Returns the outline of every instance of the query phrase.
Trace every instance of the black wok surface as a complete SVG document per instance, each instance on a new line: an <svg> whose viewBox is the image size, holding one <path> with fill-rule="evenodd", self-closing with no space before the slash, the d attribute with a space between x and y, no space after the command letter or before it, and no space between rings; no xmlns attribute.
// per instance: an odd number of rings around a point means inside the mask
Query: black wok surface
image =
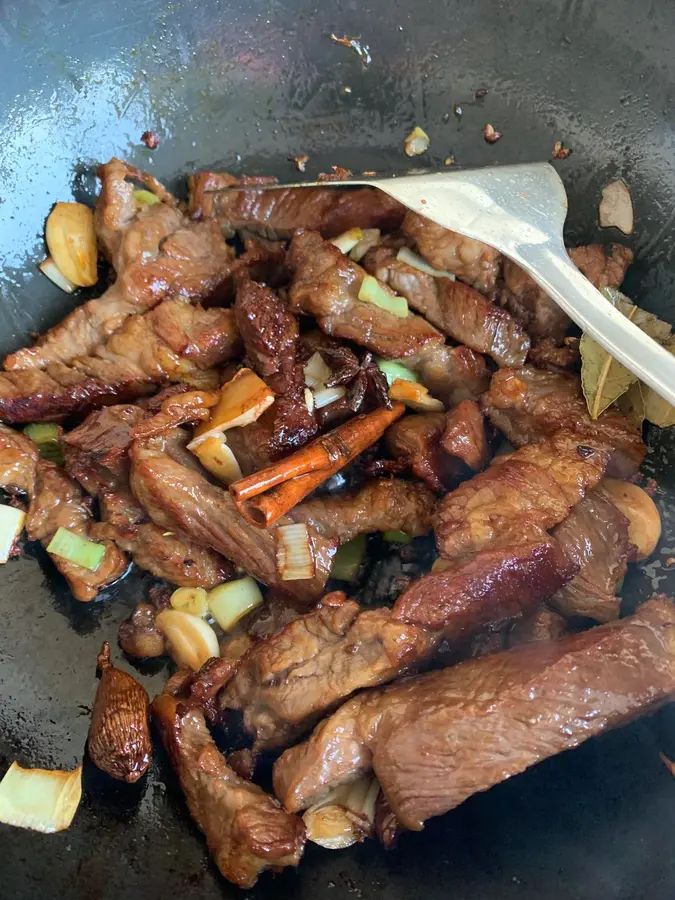
<svg viewBox="0 0 675 900"><path fill-rule="evenodd" d="M37 272L45 216L54 201L92 195L92 167L116 153L174 183L188 170L220 164L234 170L296 178L288 155L310 153L309 175L336 163L357 170L397 171L407 167L402 140L415 123L431 135L431 149L423 163L439 165L450 152L463 164L545 159L559 138L574 151L559 167L570 194L570 240L597 239L595 216L600 187L613 176L623 175L634 194L637 227L630 243L640 256L626 288L642 305L674 321L672 220L675 200L674 3L574 0L439 2L428 0L339 0L319 7L304 0L191 0L0 0L0 352L4 355L59 319L73 303ZM355 898L489 900L671 900L675 893L675 781L658 758L660 750L675 758L675 719L670 708L653 717L557 757L469 802L386 854L374 841L336 854L309 846L299 871L263 879L247 897L303 900ZM153 900L170 896L244 896L220 878L188 817L175 782L159 751L148 776L136 787L118 785L86 765L84 799L71 829L59 835L45 836L0 826L0 898L4 899ZM15 757L24 765L71 768L82 758L95 686L95 656L103 638L115 642L117 627L144 588L142 578L134 574L96 604L77 604L41 553L32 550L0 571L0 775ZM659 480L658 500L664 516L664 538L652 561L631 571L625 586L627 607L657 590L674 590L665 560L675 554L673 505L675 437L652 431L647 469ZM328 33L362 35L373 61L366 70L355 53L328 40ZM486 121L504 133L500 143L489 147L481 138ZM139 141L147 127L161 135L160 149L149 151ZM161 667L144 680L150 692L160 688L166 673ZM483 101L473 99L477 88L489 89Z"/></svg>

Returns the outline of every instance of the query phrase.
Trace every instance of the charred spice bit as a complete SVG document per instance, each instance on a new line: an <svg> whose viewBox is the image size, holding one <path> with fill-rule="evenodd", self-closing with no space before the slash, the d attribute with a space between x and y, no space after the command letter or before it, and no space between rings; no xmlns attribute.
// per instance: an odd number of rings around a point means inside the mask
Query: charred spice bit
<svg viewBox="0 0 675 900"><path fill-rule="evenodd" d="M484 88L480 88L474 91L474 100L478 101L482 101L486 97L488 93L488 89Z"/></svg>
<svg viewBox="0 0 675 900"><path fill-rule="evenodd" d="M302 154L294 156L288 157L289 161L293 162L296 166L297 170L304 173L306 170L306 165L309 160L309 156L305 154Z"/></svg>
<svg viewBox="0 0 675 900"><path fill-rule="evenodd" d="M334 33L330 33L330 39L346 47L353 49L360 58L364 68L368 67L372 60L369 50L369 46L361 42L360 36L354 37L350 37L345 35L341 37L336 36Z"/></svg>
<svg viewBox="0 0 675 900"><path fill-rule="evenodd" d="M463 112L462 106L459 104L454 104L452 110L453 114L457 119L461 119Z"/></svg>
<svg viewBox="0 0 675 900"><path fill-rule="evenodd" d="M361 173L365 177L376 177L377 173L376 171L372 170L366 170Z"/></svg>
<svg viewBox="0 0 675 900"><path fill-rule="evenodd" d="M451 166L453 165L455 161L454 156L450 155L444 159L444 165L447 166Z"/></svg>
<svg viewBox="0 0 675 900"><path fill-rule="evenodd" d="M330 168L334 171L331 173L320 173L317 180L321 182L335 181L339 181L351 178L353 173L350 170L334 165Z"/></svg>
<svg viewBox="0 0 675 900"><path fill-rule="evenodd" d="M147 148L153 150L158 148L160 141L159 136L155 131L146 130L141 137L141 141Z"/></svg>
<svg viewBox="0 0 675 900"><path fill-rule="evenodd" d="M495 130L493 126L489 123L484 126L483 135L484 139L487 143L492 144L496 143L502 136L501 132Z"/></svg>
<svg viewBox="0 0 675 900"><path fill-rule="evenodd" d="M591 457L595 452L594 448L590 447L586 445L579 445L577 448L577 452L579 456L583 459L587 459Z"/></svg>
<svg viewBox="0 0 675 900"><path fill-rule="evenodd" d="M334 387L340 385L348 386L347 403L350 409L355 412L361 411L366 400L370 401L373 406L391 408L391 401L388 395L388 386L386 378L375 362L372 353L367 352L361 360L348 347L322 348L321 352L334 372L333 376L327 381L326 387Z"/></svg>
<svg viewBox="0 0 675 900"><path fill-rule="evenodd" d="M552 157L556 159L564 160L570 155L571 149L564 146L562 141L557 141L554 145L552 152Z"/></svg>

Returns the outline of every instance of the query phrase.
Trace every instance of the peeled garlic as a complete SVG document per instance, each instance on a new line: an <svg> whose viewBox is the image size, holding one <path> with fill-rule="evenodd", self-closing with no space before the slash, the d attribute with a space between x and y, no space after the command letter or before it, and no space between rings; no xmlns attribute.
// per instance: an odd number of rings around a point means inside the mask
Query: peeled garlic
<svg viewBox="0 0 675 900"><path fill-rule="evenodd" d="M198 616L203 618L208 612L207 593L202 587L184 587L178 589L171 594L170 602L172 609Z"/></svg>
<svg viewBox="0 0 675 900"><path fill-rule="evenodd" d="M197 672L208 659L219 656L219 646L216 634L212 627L202 619L195 615L173 609L165 609L156 616L156 625L158 629L165 637L169 647L169 653L179 667L187 667Z"/></svg>
<svg viewBox="0 0 675 900"><path fill-rule="evenodd" d="M79 203L57 203L47 219L45 234L50 254L55 264L66 279L77 286L91 286L97 282L97 247L93 211L88 207Z"/></svg>

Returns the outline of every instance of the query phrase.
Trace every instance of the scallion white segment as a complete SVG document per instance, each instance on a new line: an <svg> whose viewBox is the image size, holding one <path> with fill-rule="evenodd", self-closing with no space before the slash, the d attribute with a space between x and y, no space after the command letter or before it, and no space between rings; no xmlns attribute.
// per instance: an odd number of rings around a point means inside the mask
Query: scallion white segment
<svg viewBox="0 0 675 900"><path fill-rule="evenodd" d="M361 228L355 227L332 239L330 242L340 250L343 254L347 254L362 240L364 233Z"/></svg>
<svg viewBox="0 0 675 900"><path fill-rule="evenodd" d="M397 379L407 380L415 383L417 379L413 372L399 362L377 358L376 361L379 369L382 371L386 378L389 386Z"/></svg>
<svg viewBox="0 0 675 900"><path fill-rule="evenodd" d="M333 403L346 395L346 388L341 385L337 385L337 386L316 391L314 395L314 404L317 409L320 409Z"/></svg>
<svg viewBox="0 0 675 900"><path fill-rule="evenodd" d="M0 506L0 564L6 563L10 556L16 541L22 532L27 514L21 510L8 506Z"/></svg>
<svg viewBox="0 0 675 900"><path fill-rule="evenodd" d="M81 780L82 770L81 766L70 772L35 769L24 769L14 761L0 783L0 819L2 823L46 833L52 833L64 830L70 826L80 801L82 790Z"/></svg>
<svg viewBox="0 0 675 900"><path fill-rule="evenodd" d="M302 523L280 526L276 529L276 553L277 569L282 580L289 581L308 579L313 577L315 573L315 563L307 525Z"/></svg>
<svg viewBox="0 0 675 900"><path fill-rule="evenodd" d="M63 527L59 527L46 549L48 553L58 556L74 564L95 572L102 560L106 550L105 545L93 542Z"/></svg>
<svg viewBox="0 0 675 900"><path fill-rule="evenodd" d="M358 294L358 299L365 302L370 302L400 318L406 318L408 315L408 305L406 299L397 295L391 293L384 288L374 276L366 275L361 284Z"/></svg>
<svg viewBox="0 0 675 900"><path fill-rule="evenodd" d="M230 631L238 621L264 602L264 598L256 581L250 575L246 577L219 585L208 593L207 598L208 607L217 624L226 632Z"/></svg>
<svg viewBox="0 0 675 900"><path fill-rule="evenodd" d="M455 275L445 270L440 270L435 268L430 265L420 256L404 246L400 248L397 254L397 260L398 260L420 271L435 277L448 279L454 281Z"/></svg>

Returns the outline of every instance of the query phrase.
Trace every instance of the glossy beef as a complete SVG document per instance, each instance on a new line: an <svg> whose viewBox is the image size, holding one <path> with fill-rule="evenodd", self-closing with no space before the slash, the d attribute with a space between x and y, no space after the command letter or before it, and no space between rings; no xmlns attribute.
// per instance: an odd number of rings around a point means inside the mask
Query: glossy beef
<svg viewBox="0 0 675 900"><path fill-rule="evenodd" d="M359 694L317 727L309 740L285 752L274 766L274 790L289 810L307 808L332 788L374 769L393 812L405 827L420 830L427 819L452 809L471 795L519 773L534 764L649 711L675 696L675 609L669 599L659 597L642 606L634 616L552 642L534 643L466 662L381 689Z"/></svg>
<svg viewBox="0 0 675 900"><path fill-rule="evenodd" d="M474 471L480 471L488 464L492 456L491 439L492 435L488 435L488 430L493 431L486 422L480 407L476 401L470 400L464 400L446 414L446 420L445 429L440 441L442 447L448 455L460 460L469 468Z"/></svg>
<svg viewBox="0 0 675 900"><path fill-rule="evenodd" d="M239 183L239 179L224 173L202 171L189 179L189 207L192 214L198 217L215 216L226 234L241 230L273 239L290 238L297 229L304 228L315 230L327 238L334 237L353 227L378 228L387 231L394 230L400 226L405 209L389 196L375 189L342 190L338 188L284 189L265 192L255 190L255 185L245 191L222 194L208 193L215 188L231 186Z"/></svg>
<svg viewBox="0 0 675 900"><path fill-rule="evenodd" d="M599 622L608 622L618 617L620 609L620 599L617 595L620 583L626 572L629 553L632 548L628 536L628 520L603 492L600 487L588 493L586 497L572 509L569 515L553 532L553 536L562 548L567 557L579 567L579 572L573 579L550 598L550 604L566 617L581 616L592 618Z"/></svg>
<svg viewBox="0 0 675 900"><path fill-rule="evenodd" d="M474 288L460 281L434 277L397 259L395 250L378 246L369 251L364 260L364 267L395 292L405 297L411 307L421 314L435 326L459 343L492 357L498 365L515 366L525 363L530 345L529 337L522 327L508 312L487 299Z"/></svg>
<svg viewBox="0 0 675 900"><path fill-rule="evenodd" d="M279 870L287 866L298 866L305 844L305 830L301 819L284 811L273 798L256 785L240 777L228 765L212 739L202 713L197 708L181 712L176 699L163 693L152 704L153 719L157 724L165 747L181 785L192 818L205 836L210 853L223 876L241 888L251 888L265 869Z"/></svg>
<svg viewBox="0 0 675 900"><path fill-rule="evenodd" d="M451 347L445 344L432 344L419 353L405 360L405 365L415 373L419 381L428 388L432 396L439 399L448 407L452 407L466 399L477 400L488 387L490 380L490 372L483 356L464 346Z"/></svg>
<svg viewBox="0 0 675 900"><path fill-rule="evenodd" d="M506 437L512 445L518 447L542 440L561 428L577 432L580 436L605 441L613 450L608 467L608 475L621 478L630 477L638 470L646 453L646 447L639 432L623 415L611 407L595 420L590 419L578 376L542 371L530 366L518 369L504 369L494 374L489 389L482 399L483 408L492 422Z"/></svg>
<svg viewBox="0 0 675 900"><path fill-rule="evenodd" d="M564 519L572 507L582 499L586 491L596 486L604 474L610 453L606 444L560 430L546 441L524 447L509 456L495 458L491 466L446 496L438 506L435 527L438 548L442 555L451 559L498 545L509 539L515 541L529 533L550 529Z"/></svg>
<svg viewBox="0 0 675 900"><path fill-rule="evenodd" d="M30 498L34 494L38 456L37 446L29 439L22 434L4 425L0 425L0 488L13 492L18 491L25 494Z"/></svg>
<svg viewBox="0 0 675 900"><path fill-rule="evenodd" d="M408 465L415 477L422 479L430 489L440 493L457 484L462 473L462 464L447 454L442 445L441 440L446 427L446 418L443 412L437 413L420 413L408 414L389 427L385 434L385 444L390 455Z"/></svg>
<svg viewBox="0 0 675 900"><path fill-rule="evenodd" d="M423 629L392 620L390 609L361 610L357 603L337 592L326 596L319 606L253 646L242 659L237 671L220 696L221 709L241 710L245 729L254 737L256 749L281 748L310 729L319 718L357 690L389 681L423 662L438 642L438 638Z"/></svg>
<svg viewBox="0 0 675 900"><path fill-rule="evenodd" d="M542 605L535 612L516 621L512 628L508 631L507 638L508 648L521 644L537 642L558 640L568 633L568 623L566 618L546 605Z"/></svg>
<svg viewBox="0 0 675 900"><path fill-rule="evenodd" d="M359 289L366 272L316 232L306 231L294 235L289 254L289 262L293 275L289 296L291 308L296 312L315 316L319 326L326 334L343 339L351 340L388 359L401 358L415 355L431 345L443 343L443 336L421 317L411 313L404 319L372 303L358 300Z"/></svg>

